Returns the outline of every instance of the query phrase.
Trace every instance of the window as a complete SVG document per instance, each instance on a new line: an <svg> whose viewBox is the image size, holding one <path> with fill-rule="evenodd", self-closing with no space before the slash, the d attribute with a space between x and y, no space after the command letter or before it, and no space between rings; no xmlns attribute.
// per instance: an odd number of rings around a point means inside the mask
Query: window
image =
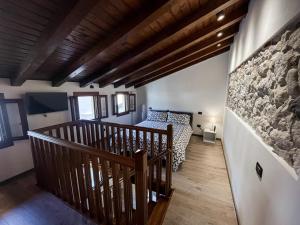
<svg viewBox="0 0 300 225"><path fill-rule="evenodd" d="M24 106L23 101L22 99L4 99L3 94L1 95L0 96L0 148L8 147L9 146L13 145L13 141L15 140L19 140L26 139L27 137L28 125L27 118Z"/></svg>
<svg viewBox="0 0 300 225"><path fill-rule="evenodd" d="M129 113L129 93L127 92L117 92L116 94L112 95L112 103L113 115L115 115L119 116L124 115Z"/></svg>
<svg viewBox="0 0 300 225"><path fill-rule="evenodd" d="M129 94L129 111L131 112L135 112L136 110L136 94Z"/></svg>
<svg viewBox="0 0 300 225"><path fill-rule="evenodd" d="M107 118L108 116L108 109L107 96L105 95L101 95L100 96L98 92L74 92L74 96L70 96L70 101L72 120L84 119L91 120L96 119Z"/></svg>
<svg viewBox="0 0 300 225"><path fill-rule="evenodd" d="M95 112L94 107L95 109L93 96L78 96L78 100L79 114L79 118L82 119L86 119L88 120L95 119Z"/></svg>

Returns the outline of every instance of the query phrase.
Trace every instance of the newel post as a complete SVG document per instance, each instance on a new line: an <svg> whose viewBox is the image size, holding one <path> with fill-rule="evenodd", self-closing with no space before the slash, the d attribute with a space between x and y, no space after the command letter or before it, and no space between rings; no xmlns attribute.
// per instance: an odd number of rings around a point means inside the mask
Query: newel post
<svg viewBox="0 0 300 225"><path fill-rule="evenodd" d="M166 193L167 197L170 193L172 184L172 167L173 149L173 128L172 124L168 124L167 127L167 148L168 154L167 152L166 175Z"/></svg>
<svg viewBox="0 0 300 225"><path fill-rule="evenodd" d="M147 223L148 215L147 194L147 152L142 150L138 150L135 154L134 156L135 162L135 174L136 182L135 180L136 194L136 224L141 225L146 225Z"/></svg>

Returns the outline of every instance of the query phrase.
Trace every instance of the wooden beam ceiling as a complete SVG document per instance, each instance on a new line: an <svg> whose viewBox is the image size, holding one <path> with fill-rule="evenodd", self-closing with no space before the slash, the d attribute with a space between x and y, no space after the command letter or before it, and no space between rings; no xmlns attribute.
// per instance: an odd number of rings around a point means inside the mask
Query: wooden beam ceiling
<svg viewBox="0 0 300 225"><path fill-rule="evenodd" d="M4 1L0 0L0 78L9 78L14 86L22 85L28 79L52 81L52 86L61 86L65 81L79 82L81 88L98 81L100 88L112 84L116 87L122 85L126 87L139 86L170 74L195 63L220 53L232 43L232 38L238 31L239 24L247 12L249 0L191 0L187 1L179 0L79 0L60 1L52 0L14 0ZM222 20L218 20L217 16L221 11L225 16ZM216 47L218 43L222 43L221 47ZM222 31L221 37L216 35Z"/></svg>
<svg viewBox="0 0 300 225"><path fill-rule="evenodd" d="M155 1L149 1L149 4L143 9L134 15L130 18L122 25L121 25L110 34L103 40L102 40L96 45L77 60L73 63L68 66L63 73L54 78L53 82L53 86L59 86L65 82L69 79L75 77L82 72L92 64L96 62L98 58L105 56L110 51L111 51L110 47L118 41L125 38L129 35L130 32L134 32L138 29L150 23L161 14L170 8L174 0L166 1L168 0L157 0ZM80 86L85 86L89 84L88 84Z"/></svg>
<svg viewBox="0 0 300 225"><path fill-rule="evenodd" d="M198 50L191 54L178 59L172 62L170 62L166 65L159 67L146 75L128 84L127 83L127 87L133 86L135 84L153 77L155 77L175 69L183 65L188 64L203 57L211 54L215 52L219 51L219 49L223 49L229 47L233 40L232 36L231 38L227 39L215 44L211 44L211 45ZM218 45L219 44L222 46L218 47Z"/></svg>
<svg viewBox="0 0 300 225"><path fill-rule="evenodd" d="M19 86L23 84L26 79L31 75L35 73L37 70L57 48L60 43L64 40L66 36L70 34L72 31L99 1L100 0L79 0L75 2L73 1L66 1L65 9L61 11L61 12L48 26L43 32L42 35L36 44L33 50L31 51L26 60L25 60L16 76L11 79L11 84L15 86Z"/></svg>
<svg viewBox="0 0 300 225"><path fill-rule="evenodd" d="M146 66L140 68L129 74L123 76L124 78L114 84L115 89L116 88L122 85L126 84L126 87L128 86L127 84L132 83L137 80L157 70L175 62L197 52L201 51L209 47L214 46L223 41L232 38L234 34L238 32L238 25L234 25L222 31L222 37L218 37L216 33L212 38L208 38L188 47L183 50L177 49L179 51L175 51L161 57L153 58L153 60L149 62Z"/></svg>
<svg viewBox="0 0 300 225"><path fill-rule="evenodd" d="M214 57L225 52L229 50L231 48L228 46L224 46L226 47L221 48L218 50L207 55L203 56L188 63L180 66L171 70L153 77L148 77L148 79L143 79L135 83L134 82L134 87L137 88L138 88L150 83L167 76L172 74L176 72L191 66L199 63L212 57Z"/></svg>
<svg viewBox="0 0 300 225"><path fill-rule="evenodd" d="M243 2L236 0L218 0L216 1L210 1L202 8L195 13L189 16L183 18L183 19L180 23L176 23L171 26L164 29L160 32L154 37L152 37L144 42L137 48L132 51L126 53L109 64L109 65L90 75L80 83L80 87L84 87L90 84L99 80L100 86L101 88L113 82L125 73L121 70L126 67L129 61L134 59L144 52L173 35L186 29L190 26L196 23L200 23L207 20L212 17L214 17L217 13L238 2ZM234 13L234 17L239 13L239 17L238 22L246 14L246 10L240 9ZM229 18L225 18L225 22L228 23ZM202 36L206 32L202 29ZM221 24L225 23L222 20ZM232 15L230 18L232 19ZM214 30L216 29L214 26Z"/></svg>

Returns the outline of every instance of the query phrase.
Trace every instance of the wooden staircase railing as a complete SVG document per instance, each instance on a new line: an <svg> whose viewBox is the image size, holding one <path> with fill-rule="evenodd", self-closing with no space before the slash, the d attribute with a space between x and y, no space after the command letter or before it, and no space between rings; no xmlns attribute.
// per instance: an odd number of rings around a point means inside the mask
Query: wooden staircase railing
<svg viewBox="0 0 300 225"><path fill-rule="evenodd" d="M168 130L162 130L94 121L81 120L57 125L28 132L30 138L38 185L44 189L54 194L68 203L79 211L101 224L126 224L143 225L147 223L151 210L148 214L148 204L155 204L163 197L169 197L172 191L171 187L172 167L172 126L168 126Z"/></svg>

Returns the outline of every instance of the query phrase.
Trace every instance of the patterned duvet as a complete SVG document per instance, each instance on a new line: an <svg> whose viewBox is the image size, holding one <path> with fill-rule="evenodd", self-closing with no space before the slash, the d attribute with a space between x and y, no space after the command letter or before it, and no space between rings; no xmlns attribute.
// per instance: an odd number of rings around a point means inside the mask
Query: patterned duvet
<svg viewBox="0 0 300 225"><path fill-rule="evenodd" d="M179 166L185 159L185 151L188 144L193 131L190 125L179 124L177 123L173 123L173 171L177 171L177 170ZM167 130L167 125L171 123L164 122L152 121L147 120L135 125L137 126L150 128L163 129ZM166 150L166 135L163 135L162 142L162 150ZM158 148L158 136L154 136L154 140L155 150L156 152ZM147 138L147 149L149 153L150 145L150 135L148 135ZM140 146L143 147L143 138L142 133L141 131L140 138ZM133 134L134 138L133 138L135 141L135 134Z"/></svg>

